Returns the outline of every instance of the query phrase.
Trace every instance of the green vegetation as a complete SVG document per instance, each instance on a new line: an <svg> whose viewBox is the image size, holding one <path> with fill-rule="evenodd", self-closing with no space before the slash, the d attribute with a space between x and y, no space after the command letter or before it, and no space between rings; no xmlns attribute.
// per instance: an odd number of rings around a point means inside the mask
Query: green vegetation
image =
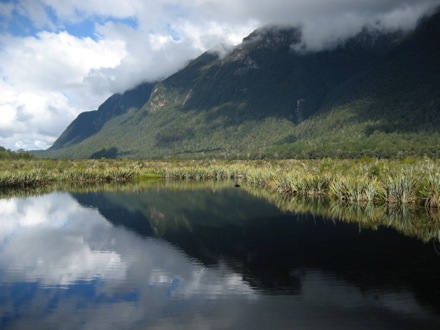
<svg viewBox="0 0 440 330"><path fill-rule="evenodd" d="M56 182L96 182L129 181L161 178L183 180L232 180L238 185L253 186L277 193L284 196L325 197L349 203L371 203L393 205L422 205L432 209L440 206L440 161L427 158L409 158L402 160L382 160L374 158L366 158L358 160L334 160L329 158L320 160L224 161L179 161L107 160L1 160L0 165L0 188L41 186Z"/></svg>
<svg viewBox="0 0 440 330"><path fill-rule="evenodd" d="M409 158L402 160L381 160L373 158L366 158L359 160L334 160L330 159L312 160L232 161L228 162L216 161L165 163L157 167L147 166L148 171L161 174L164 178L203 180L209 179L220 180L229 179L241 183L277 192L282 195L312 197L323 196L351 203L413 204L434 207L439 206L440 171L439 162L428 158L419 159Z"/></svg>
<svg viewBox="0 0 440 330"><path fill-rule="evenodd" d="M412 204L408 205L381 205L370 203L347 203L343 201L319 197L306 198L298 196L294 197L277 194L274 194L266 190L258 189L251 187L244 187L244 189L253 195L270 201L280 209L285 212L292 212L298 214L312 214L326 218L347 222L356 223L359 225L359 230L368 229L376 230L382 226L392 228L406 236L410 237L414 237L424 242L439 241L440 223L440 214L438 209L425 209Z"/></svg>
<svg viewBox="0 0 440 330"><path fill-rule="evenodd" d="M194 161L99 160L43 160L39 159L25 160L0 160L0 197L25 196L50 192L54 190L78 193L101 191L113 191L142 192L149 188L157 188L174 190L221 189L237 186L255 196L268 200L284 211L311 213L343 221L359 223L360 227L376 229L381 225L391 227L408 236L414 236L426 242L438 238L440 219L440 161L427 158L409 158L402 160L384 160L373 158L365 158L357 160L336 160L327 158L318 160Z"/></svg>
<svg viewBox="0 0 440 330"><path fill-rule="evenodd" d="M20 159L30 159L34 157L29 153L23 150L12 151L3 147L0 146L0 160L4 160L7 159L11 160Z"/></svg>
<svg viewBox="0 0 440 330"><path fill-rule="evenodd" d="M0 160L0 189L35 187L42 186L57 182L67 182L71 183L92 182L128 181L132 179L137 172L128 164L121 161L84 161L58 160L24 159L13 160L8 159L4 160Z"/></svg>
<svg viewBox="0 0 440 330"><path fill-rule="evenodd" d="M334 49L308 53L293 52L291 45L297 43L300 33L297 29L282 28L257 31L223 59L207 52L178 72L164 80L153 84L143 84L121 95L113 95L97 111L81 114L66 130L48 151L35 152L37 156L59 158L204 159L317 159L326 157L346 159L367 157L390 158L423 157L440 158L440 96L438 89L440 82L440 11L421 23L413 33L404 36L400 33L379 35L368 29Z"/></svg>

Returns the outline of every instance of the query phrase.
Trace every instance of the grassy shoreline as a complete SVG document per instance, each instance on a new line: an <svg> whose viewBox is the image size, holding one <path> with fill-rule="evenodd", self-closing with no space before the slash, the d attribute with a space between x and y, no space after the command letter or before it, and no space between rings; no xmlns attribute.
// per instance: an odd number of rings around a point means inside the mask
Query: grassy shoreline
<svg viewBox="0 0 440 330"><path fill-rule="evenodd" d="M440 161L427 158L414 158L402 160L387 160L371 158L353 160L322 159L318 160L265 160L243 161L157 161L135 160L56 160L30 159L0 160L0 189L39 187L55 183L108 182L123 182L156 178L187 180L234 180L237 185L244 184L273 191L285 196L293 196L310 197L323 196L351 203L411 204L434 208L440 207Z"/></svg>

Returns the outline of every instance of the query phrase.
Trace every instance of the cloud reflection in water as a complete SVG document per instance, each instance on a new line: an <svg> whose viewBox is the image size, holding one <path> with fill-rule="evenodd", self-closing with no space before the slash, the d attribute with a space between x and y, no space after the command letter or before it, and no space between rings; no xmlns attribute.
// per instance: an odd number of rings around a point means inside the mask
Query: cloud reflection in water
<svg viewBox="0 0 440 330"><path fill-rule="evenodd" d="M82 207L68 194L53 193L48 195L24 199L16 198L0 201L0 250L0 283L2 287L0 295L0 320L13 319L19 314L21 318L14 320L14 324L24 325L36 321L46 324L59 319L100 325L94 329L106 327L114 315L118 315L119 323L126 319L127 325L159 319L163 313L173 315L183 307L178 301L186 300L187 307L191 306L191 301L197 302L207 298L236 295L254 299L256 295L247 283L243 282L240 276L227 270L209 269L187 257L184 253L165 242L154 238L143 238L121 227L114 227L94 209ZM19 295L23 300L21 306L17 306ZM81 316L74 314L73 310L81 310Z"/></svg>
<svg viewBox="0 0 440 330"><path fill-rule="evenodd" d="M223 261L212 267L207 267L186 255L183 251L164 241L153 237L142 237L120 226L114 226L101 215L97 209L82 206L69 194L54 193L47 195L23 199L15 198L0 201L0 327L29 328L87 328L94 329L151 327L156 329L183 328L193 329L224 328L282 329L298 327L302 329L331 328L386 329L398 324L417 325L414 320L424 318L428 327L440 325L439 316L424 306L406 289L375 292L364 291L333 274L316 269L296 269L293 275L301 281L300 293L293 295L272 295L254 288Z"/></svg>

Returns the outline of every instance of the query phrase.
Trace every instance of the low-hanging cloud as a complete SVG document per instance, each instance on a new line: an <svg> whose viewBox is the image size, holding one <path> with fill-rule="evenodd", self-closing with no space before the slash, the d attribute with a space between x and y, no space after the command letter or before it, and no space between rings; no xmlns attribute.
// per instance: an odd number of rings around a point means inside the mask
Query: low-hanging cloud
<svg viewBox="0 0 440 330"><path fill-rule="evenodd" d="M366 25L375 29L398 30L412 30L419 18L440 4L440 0L272 0L244 0L236 1L192 0L132 1L106 0L104 6L101 0L82 1L78 0L63 1L49 0L21 0L8 3L0 3L0 109L0 145L13 149L21 148L36 149L49 147L75 117L81 112L96 109L111 93L122 92L144 81L154 81L162 79L180 69L190 60L208 50L224 51L237 44L256 28L268 25L289 25L302 27L302 40L301 49L311 51L332 47L345 39L358 33Z"/></svg>

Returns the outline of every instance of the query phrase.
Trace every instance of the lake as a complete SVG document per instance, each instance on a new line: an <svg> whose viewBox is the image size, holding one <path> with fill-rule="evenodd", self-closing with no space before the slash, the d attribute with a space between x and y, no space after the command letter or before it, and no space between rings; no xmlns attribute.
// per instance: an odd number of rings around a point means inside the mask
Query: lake
<svg viewBox="0 0 440 330"><path fill-rule="evenodd" d="M369 209L365 216L398 225L367 225L359 220L344 220L338 208L320 201L289 201L275 202L262 194L228 184L187 184L159 182L150 186L108 190L66 192L56 191L28 197L5 197L0 200L0 329L344 329L440 329L440 251L438 223L426 224L426 220L408 219L408 213L418 218L418 212L402 210L399 217L388 208L378 211Z"/></svg>

